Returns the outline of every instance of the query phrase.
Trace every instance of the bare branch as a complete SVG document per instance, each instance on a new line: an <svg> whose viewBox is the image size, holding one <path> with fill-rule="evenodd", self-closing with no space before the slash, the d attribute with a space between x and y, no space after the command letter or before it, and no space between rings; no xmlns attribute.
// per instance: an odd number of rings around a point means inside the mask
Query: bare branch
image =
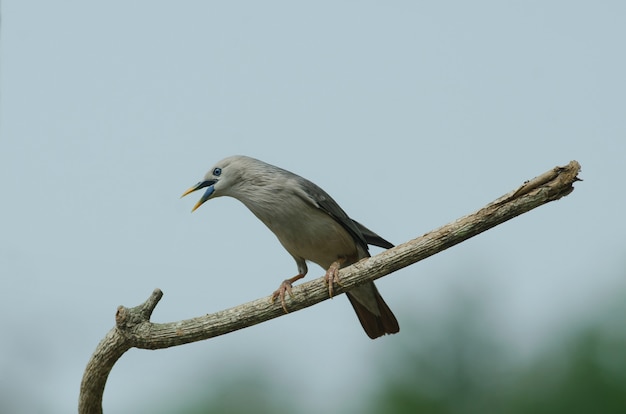
<svg viewBox="0 0 626 414"><path fill-rule="evenodd" d="M79 402L79 413L102 413L102 397L106 380L111 369L124 352L133 347L145 349L159 349L207 339L257 324L285 314L279 302L273 303L266 297L212 314L177 322L165 323L153 323L148 320L162 296L162 292L157 288L145 303L133 308L118 307L115 326L98 345L87 366L83 377ZM581 167L577 161L571 161L567 166L554 168L524 184L515 190L501 197L479 210L417 238L359 262L340 271L342 285L335 288L336 295L341 294L362 283L374 280L433 255L539 206L558 199L571 193ZM308 307L328 299L328 290L323 277L293 287L294 299L288 299L287 306L291 312Z"/></svg>

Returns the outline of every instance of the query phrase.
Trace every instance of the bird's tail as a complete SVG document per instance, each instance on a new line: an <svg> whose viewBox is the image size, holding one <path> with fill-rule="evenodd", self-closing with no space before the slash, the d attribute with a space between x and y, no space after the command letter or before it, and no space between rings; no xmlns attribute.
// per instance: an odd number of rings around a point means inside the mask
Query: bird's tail
<svg viewBox="0 0 626 414"><path fill-rule="evenodd" d="M394 315L379 293L373 282L358 287L346 293L357 315L360 322L366 333L371 339L375 339L386 334L393 334L399 332L399 325Z"/></svg>

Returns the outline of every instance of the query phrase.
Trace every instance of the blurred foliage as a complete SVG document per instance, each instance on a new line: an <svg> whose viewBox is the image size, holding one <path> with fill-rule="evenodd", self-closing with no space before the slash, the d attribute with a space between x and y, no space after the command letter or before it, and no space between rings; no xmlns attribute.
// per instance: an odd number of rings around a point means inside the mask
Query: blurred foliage
<svg viewBox="0 0 626 414"><path fill-rule="evenodd" d="M626 413L626 309L621 305L596 321L570 335L555 332L550 345L529 361L524 361L512 353L511 346L502 345L477 302L465 301L447 316L412 322L404 321L402 340L395 352L386 352L387 357L380 361L379 381L373 390L363 389L364 401L360 406L343 407L340 412L365 413L393 413L465 414L484 413L513 414L531 413L535 414ZM188 405L179 406L176 412L186 414L211 413L297 413L294 407L302 406L288 394L281 394L279 386L261 372L257 371L252 375L232 371L229 378L209 395L187 399ZM405 332L419 332L419 335L410 335Z"/></svg>
<svg viewBox="0 0 626 414"><path fill-rule="evenodd" d="M211 392L200 397L197 395L190 398L179 400L175 410L171 407L163 411L168 413L175 412L179 414L234 414L267 413L285 414L297 412L290 406L289 395L285 400L279 393L278 387L257 371L253 371L253 373L233 372L230 377L221 382L217 388L211 390Z"/></svg>
<svg viewBox="0 0 626 414"><path fill-rule="evenodd" d="M506 355L493 336L479 328L471 313L458 313L440 330L426 329L425 334L430 336L427 347L419 344L408 345L396 356L403 363L395 362L395 372L387 372L387 378L383 379L366 413L398 413L467 414L479 413L532 414L626 413L626 325L608 327L599 322L597 326L588 327L569 337L560 340L529 363L522 364L512 355Z"/></svg>
<svg viewBox="0 0 626 414"><path fill-rule="evenodd" d="M544 356L532 367L525 372L509 400L508 413L524 413L531 412L539 414L548 413L626 413L626 341L599 329L589 329L576 337L560 349L552 351L550 355Z"/></svg>

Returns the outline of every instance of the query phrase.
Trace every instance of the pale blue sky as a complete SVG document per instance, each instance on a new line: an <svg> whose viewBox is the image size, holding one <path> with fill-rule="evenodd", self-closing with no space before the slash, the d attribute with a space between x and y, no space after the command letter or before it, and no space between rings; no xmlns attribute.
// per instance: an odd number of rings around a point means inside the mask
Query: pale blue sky
<svg viewBox="0 0 626 414"><path fill-rule="evenodd" d="M217 198L190 215L196 195L180 200L180 193L199 180L214 162L231 154L248 154L303 175L329 191L350 215L394 243L404 242L472 211L547 169L577 159L584 167L574 193L423 262L381 280L378 286L401 324L401 334L371 342L362 331L345 297L261 325L214 340L157 352L132 350L117 363L106 386L104 408L110 412L138 412L148 399L194 383L199 390L211 389L211 384L198 384L199 371L221 372L247 364L262 367L284 383L286 391L309 402L312 412L330 408L339 397L354 399L364 392L380 367L370 363L386 353L399 335L420 338L409 324L413 318L439 314L457 299L453 291L480 291L504 339L522 355L550 340L550 333L584 318L616 291L624 290L625 248L626 70L626 3L620 1L336 2L161 2L3 1L1 37L0 187L3 193L0 247L0 327L0 398L16 403L15 412L70 412L75 410L82 370L98 342L113 325L115 306L140 304L156 286L166 293L152 320L162 322L202 315L270 294L284 278L295 274L295 264L267 229L237 201ZM28 386L39 390L26 399L20 396ZM308 278L321 276L322 270L312 265ZM345 359L338 370L327 356Z"/></svg>

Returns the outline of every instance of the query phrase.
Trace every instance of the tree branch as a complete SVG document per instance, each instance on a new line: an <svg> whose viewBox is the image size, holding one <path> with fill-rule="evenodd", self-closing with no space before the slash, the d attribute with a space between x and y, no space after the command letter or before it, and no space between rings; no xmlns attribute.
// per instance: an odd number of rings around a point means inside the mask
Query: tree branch
<svg viewBox="0 0 626 414"><path fill-rule="evenodd" d="M99 344L87 365L81 384L79 403L79 413L101 413L104 387L109 373L116 361L130 348L159 349L207 339L247 327L284 315L280 302L273 303L266 297L208 315L171 323L150 323L150 316L163 294L157 288L145 303L134 308L118 307L116 315L116 325ZM341 294L362 283L374 280L433 255L539 206L561 198L573 191L580 167L579 162L571 161L567 166L554 168L539 176L522 184L519 188L501 197L477 211L412 240L340 270L342 285L335 287L336 295ZM288 309L292 312L308 307L328 299L328 290L323 277L293 287L294 299L287 299Z"/></svg>

